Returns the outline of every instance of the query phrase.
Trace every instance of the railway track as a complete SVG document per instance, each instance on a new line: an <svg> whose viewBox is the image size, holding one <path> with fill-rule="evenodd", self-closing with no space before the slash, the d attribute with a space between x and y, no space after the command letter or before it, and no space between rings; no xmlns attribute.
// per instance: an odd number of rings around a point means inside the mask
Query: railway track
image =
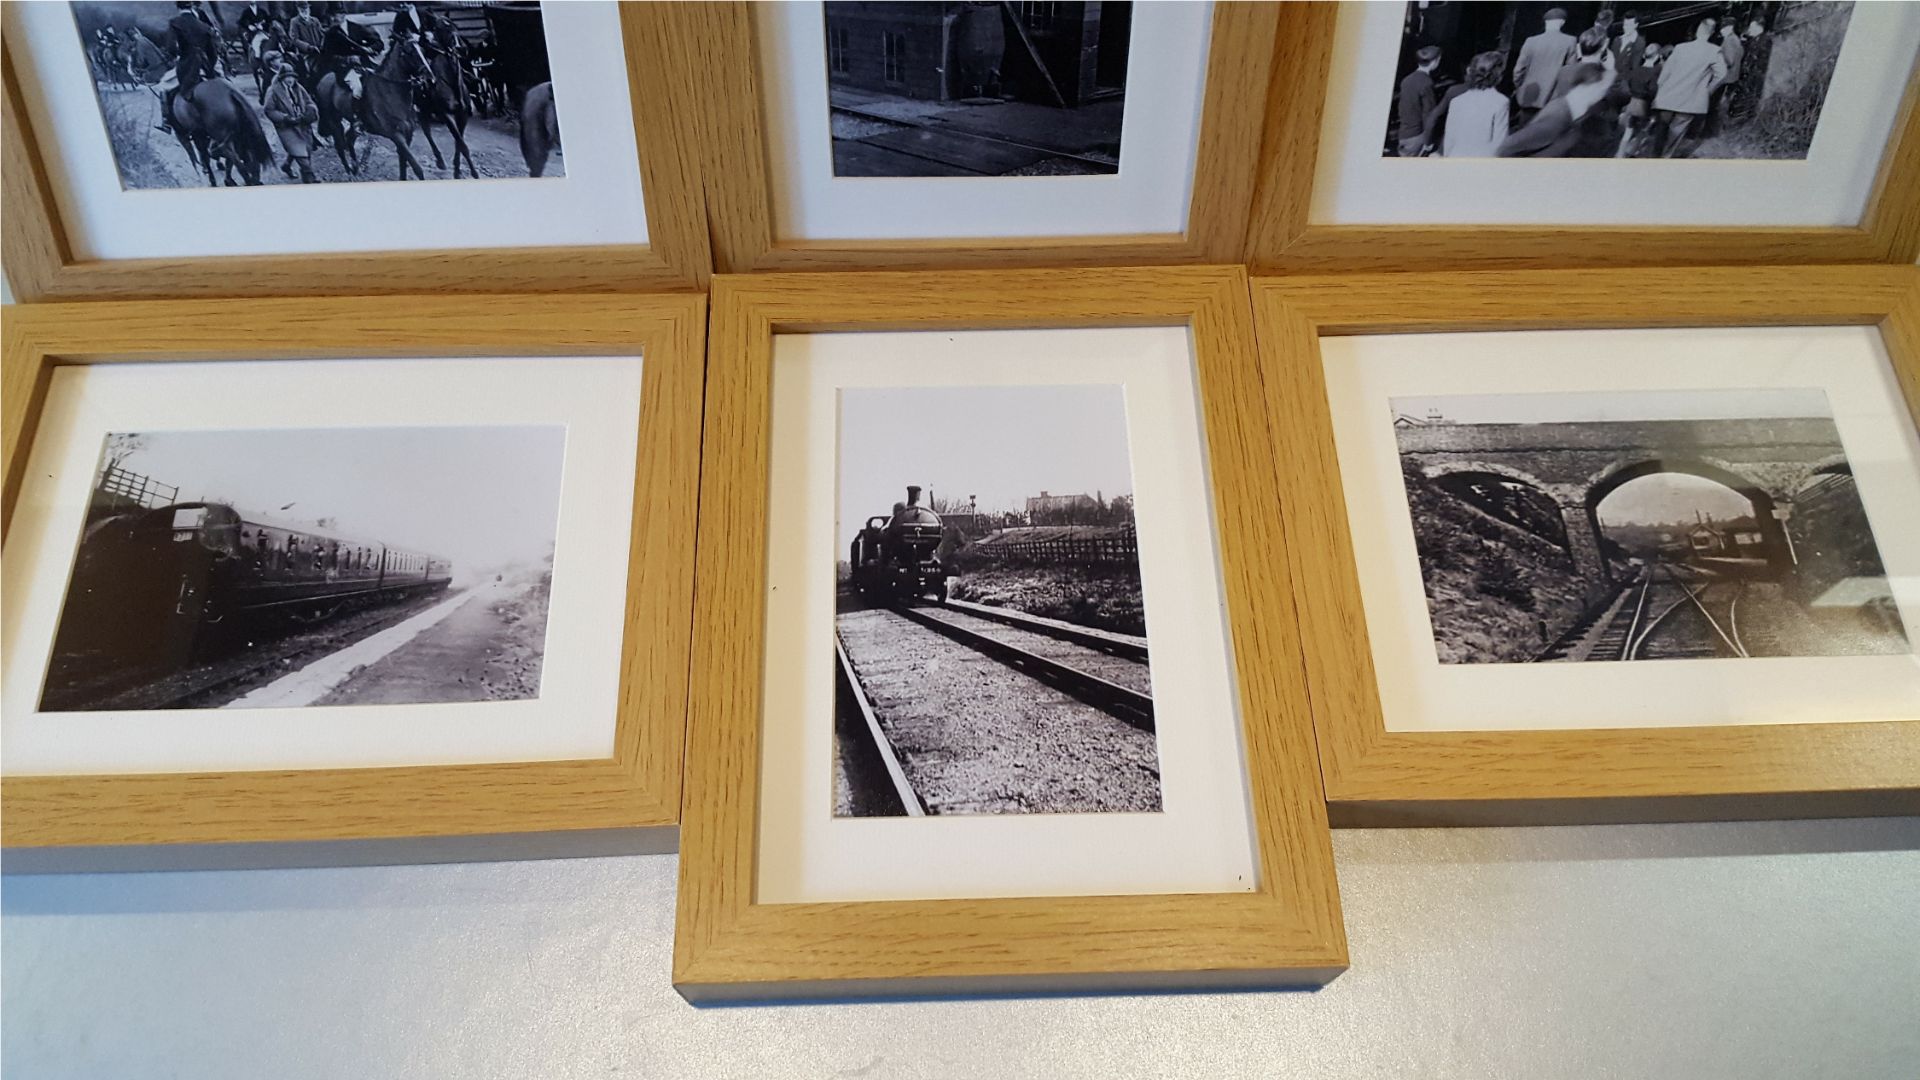
<svg viewBox="0 0 1920 1080"><path fill-rule="evenodd" d="M853 106L832 105L829 110L870 123L889 125L898 131L921 133L945 147L963 146L969 143L1044 155L1038 160L1059 159L1091 167L1095 173L1115 173L1118 166L1113 162L1068 151L951 126L931 126L907 122ZM896 140L877 145L889 151L911 157L916 157L983 176L1002 174L970 167L953 158L958 155L943 155L917 150Z"/></svg>
<svg viewBox="0 0 1920 1080"><path fill-rule="evenodd" d="M260 641L241 651L230 651L177 668L149 665L110 671L92 679L46 689L41 708L51 711L122 711L209 707L221 703L262 682L347 647L438 602L442 595L433 593L393 605L365 608L324 624L278 635L262 632Z"/></svg>
<svg viewBox="0 0 1920 1080"><path fill-rule="evenodd" d="M1077 719L1082 728L1118 720L1139 733L1119 742L1145 737L1152 760L1154 801L1158 799L1157 751L1153 747L1154 720L1144 640L972 605L949 605L938 607L896 606L868 611L921 628L1079 703L1090 706L1108 720ZM901 726L905 710L869 690L843 636L836 634L836 684L839 738L851 741L840 757L852 792L855 816L937 814L950 799L915 785L915 757L950 765L957 756L949 746L936 749L900 745L888 728ZM1035 737L1028 715L972 716L973 723L996 722L1009 729L1004 738L992 739L989 755L1012 753L1016 770L1028 768L1024 758L1046 754L1046 746L1019 748L1022 737ZM960 711L970 702L932 703L929 712Z"/></svg>
<svg viewBox="0 0 1920 1080"><path fill-rule="evenodd" d="M1639 577L1614 595L1606 605L1598 605L1536 657L1536 661L1673 659L1677 658L1746 657L1749 653L1739 634L1738 604L1745 587L1738 581L1690 580L1667 562L1644 566Z"/></svg>

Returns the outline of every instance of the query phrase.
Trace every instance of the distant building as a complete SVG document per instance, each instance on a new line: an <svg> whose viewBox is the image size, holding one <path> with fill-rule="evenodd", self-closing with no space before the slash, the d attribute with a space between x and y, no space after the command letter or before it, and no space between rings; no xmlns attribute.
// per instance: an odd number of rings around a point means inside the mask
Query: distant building
<svg viewBox="0 0 1920 1080"><path fill-rule="evenodd" d="M1078 2L829 2L825 6L829 83L885 94L939 101L995 96L1060 107L1073 107L1124 90L1131 22L1131 2Z"/></svg>
<svg viewBox="0 0 1920 1080"><path fill-rule="evenodd" d="M1689 545L1694 552L1701 554L1718 554L1726 550L1728 544L1726 534L1712 525L1702 524L1696 526L1688 532Z"/></svg>
<svg viewBox="0 0 1920 1080"><path fill-rule="evenodd" d="M1420 417L1402 413L1396 413L1394 419L1394 426L1399 428L1433 426L1453 423L1436 408L1429 408L1424 416Z"/></svg>
<svg viewBox="0 0 1920 1080"><path fill-rule="evenodd" d="M1070 520L1078 516L1083 517L1098 511L1100 507L1100 500L1086 494L1055 495L1043 490L1040 495L1026 498L1026 507L1029 522L1036 525Z"/></svg>

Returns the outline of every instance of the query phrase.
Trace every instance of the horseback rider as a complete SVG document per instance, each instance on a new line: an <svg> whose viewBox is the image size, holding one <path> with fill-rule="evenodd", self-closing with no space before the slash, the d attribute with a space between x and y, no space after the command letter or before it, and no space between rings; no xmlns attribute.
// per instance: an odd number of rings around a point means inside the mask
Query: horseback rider
<svg viewBox="0 0 1920 1080"><path fill-rule="evenodd" d="M345 80L349 69L371 62L376 51L354 39L348 28L348 22L344 11L337 10L333 13L331 25L326 30L319 54L322 67L334 73L337 79Z"/></svg>
<svg viewBox="0 0 1920 1080"><path fill-rule="evenodd" d="M172 85L164 87L162 122L156 127L172 135L173 103L181 91L189 92L204 79L209 80L218 78L215 68L216 38L193 0L176 0L177 12L168 24L179 54Z"/></svg>
<svg viewBox="0 0 1920 1080"><path fill-rule="evenodd" d="M250 45L255 35L263 31L272 18L260 3L248 2L237 19L237 28L241 39Z"/></svg>
<svg viewBox="0 0 1920 1080"><path fill-rule="evenodd" d="M428 46L438 48L442 43L440 31L442 20L431 12L421 12L414 3L402 3L396 5L394 18L390 27L390 34L394 42L412 42L418 39Z"/></svg>

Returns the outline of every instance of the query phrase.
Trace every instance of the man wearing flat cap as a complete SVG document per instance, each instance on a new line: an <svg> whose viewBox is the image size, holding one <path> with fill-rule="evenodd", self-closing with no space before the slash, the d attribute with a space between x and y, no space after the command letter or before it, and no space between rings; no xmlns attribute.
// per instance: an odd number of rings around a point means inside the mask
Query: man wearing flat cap
<svg viewBox="0 0 1920 1080"><path fill-rule="evenodd" d="M1519 112L1519 121L1523 126L1548 100L1556 78L1562 69L1574 55L1576 39L1563 31L1568 16L1564 9L1555 6L1545 13L1543 31L1526 39L1521 48L1514 66L1515 104Z"/></svg>

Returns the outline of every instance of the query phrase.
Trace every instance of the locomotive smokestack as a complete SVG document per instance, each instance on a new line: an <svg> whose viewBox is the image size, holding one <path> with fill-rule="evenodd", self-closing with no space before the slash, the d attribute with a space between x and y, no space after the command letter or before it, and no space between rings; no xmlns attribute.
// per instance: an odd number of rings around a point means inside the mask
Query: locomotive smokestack
<svg viewBox="0 0 1920 1080"><path fill-rule="evenodd" d="M922 489L919 485L907 485L908 501L908 506L911 507L917 506Z"/></svg>

